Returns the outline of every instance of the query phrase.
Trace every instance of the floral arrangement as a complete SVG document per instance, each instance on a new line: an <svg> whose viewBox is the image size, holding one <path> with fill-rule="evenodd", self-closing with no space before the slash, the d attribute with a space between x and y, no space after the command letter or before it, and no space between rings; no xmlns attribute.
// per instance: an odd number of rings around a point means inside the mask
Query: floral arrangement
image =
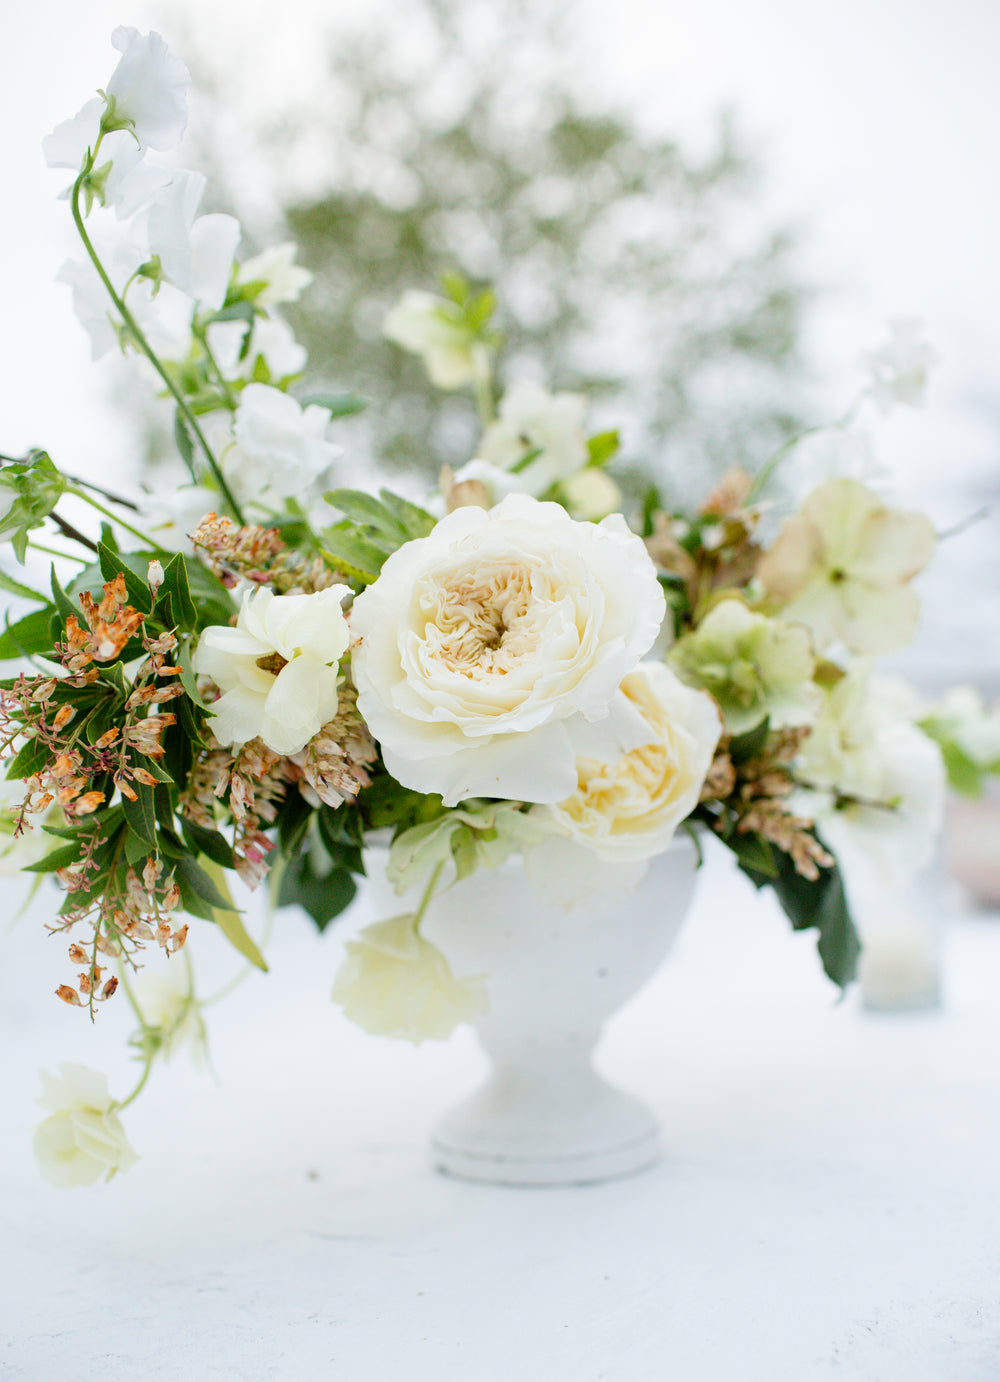
<svg viewBox="0 0 1000 1382"><path fill-rule="evenodd" d="M58 998L93 1015L121 989L135 1011L141 1074L132 1095L112 1100L103 1076L77 1065L48 1076L36 1152L57 1185L88 1184L134 1161L119 1117L162 1054L204 1028L189 952L198 927L214 923L252 965L265 963L233 900L227 876L269 889L276 906L302 905L321 929L351 902L372 836L390 833L389 878L422 897L415 911L371 926L350 946L333 995L367 1029L413 1038L444 1037L486 1001L481 980L456 974L420 930L426 907L451 882L520 854L530 875L566 906L633 885L679 828L709 831L732 850L754 886L772 886L795 928L816 927L824 970L841 987L852 979L859 950L833 848L853 832L879 849L922 852L937 827L945 770L929 729L955 720L922 713L871 672L871 657L899 649L914 635L919 607L911 582L931 557L936 536L928 517L891 508L855 473L830 474L779 527L764 494L778 461L821 443L842 462L859 406L916 400L931 356L908 324L868 360L869 384L848 419L791 443L755 477L731 473L692 515L672 514L653 485L629 523L607 465L619 447L617 433L586 434L584 398L514 380L498 398L494 297L451 276L440 295L410 292L386 319L386 334L421 357L440 388L471 388L484 424L477 456L418 504L392 491L337 487L336 420L365 406L359 398L301 393L305 357L279 313L309 282L288 244L240 263L235 219L197 213L205 180L150 157L179 143L186 120L187 71L158 36L120 27L112 37L121 58L105 89L45 141L49 164L72 172L68 201L85 254L62 270L97 357L115 348L141 359L174 416L176 445L191 477L169 507L149 496L126 500L68 475L40 450L2 465L0 532L22 564L30 548L56 555L48 591L0 574L21 609L0 636L0 657L21 665L1 686L0 745L15 796L4 812L11 858L57 880L65 895L48 928L66 938L75 979L58 983ZM67 494L98 512L100 532L83 532L59 512ZM157 992L138 974L159 948L176 982ZM46 527L74 549L41 543Z"/></svg>

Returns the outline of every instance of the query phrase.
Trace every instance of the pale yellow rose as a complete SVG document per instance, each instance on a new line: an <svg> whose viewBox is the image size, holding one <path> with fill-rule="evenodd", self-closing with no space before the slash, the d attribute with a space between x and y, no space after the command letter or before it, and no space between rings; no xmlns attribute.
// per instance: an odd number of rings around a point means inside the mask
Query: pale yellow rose
<svg viewBox="0 0 1000 1382"><path fill-rule="evenodd" d="M335 979L332 996L343 1008L346 1016L369 1033L405 1039L418 1043L426 1039L445 1040L459 1023L471 1021L489 1005L485 987L480 977L456 978L442 952L419 934L413 914L406 914L365 927L356 940L346 943L347 955Z"/></svg>

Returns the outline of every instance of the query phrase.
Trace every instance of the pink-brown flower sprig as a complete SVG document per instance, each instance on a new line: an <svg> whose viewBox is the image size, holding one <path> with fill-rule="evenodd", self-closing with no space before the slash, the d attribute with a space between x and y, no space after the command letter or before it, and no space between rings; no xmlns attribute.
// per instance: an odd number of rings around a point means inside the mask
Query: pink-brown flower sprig
<svg viewBox="0 0 1000 1382"><path fill-rule="evenodd" d="M257 525L238 526L229 518L209 513L190 536L193 545L205 557L210 568L223 584L232 589L242 580L271 587L279 594L314 593L338 582L338 575L321 559L288 549L278 530Z"/></svg>

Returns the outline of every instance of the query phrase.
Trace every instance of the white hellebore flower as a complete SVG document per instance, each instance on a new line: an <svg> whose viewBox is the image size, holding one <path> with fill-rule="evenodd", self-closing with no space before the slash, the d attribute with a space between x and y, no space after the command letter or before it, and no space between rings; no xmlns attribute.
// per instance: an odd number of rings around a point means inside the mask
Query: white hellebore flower
<svg viewBox="0 0 1000 1382"><path fill-rule="evenodd" d="M237 285L258 284L260 289L253 298L256 307L269 308L283 303L297 301L303 289L312 281L313 274L294 263L297 247L292 241L269 248L238 266Z"/></svg>
<svg viewBox="0 0 1000 1382"><path fill-rule="evenodd" d="M108 1090L106 1076L74 1063L62 1063L59 1078L42 1071L44 1093L40 1102L51 1114L35 1130L34 1150L43 1175L53 1184L61 1188L91 1185L103 1177L109 1180L118 1170L128 1170L138 1158L127 1139Z"/></svg>
<svg viewBox="0 0 1000 1382"><path fill-rule="evenodd" d="M355 599L352 614L353 672L361 713L381 748L386 767L403 785L425 793L440 793L448 806L474 796L557 803L576 789L578 756L612 762L649 739L648 723L618 687L655 641L666 603L646 547L617 514L596 525L573 521L560 506L513 494L491 511L466 506L444 517L427 537L406 544L387 559L377 580Z"/></svg>
<svg viewBox="0 0 1000 1382"><path fill-rule="evenodd" d="M587 402L582 395L563 393L552 395L534 381L520 381L508 389L500 403L498 420L487 428L479 447L479 457L505 471L517 471L521 489L538 498L559 482L574 476L587 465L588 453L583 425Z"/></svg>
<svg viewBox="0 0 1000 1382"><path fill-rule="evenodd" d="M445 298L415 290L408 290L386 316L382 327L384 336L405 349L422 357L430 378L437 387L450 390L461 388L473 378L477 368L477 354L484 349L477 342L460 309Z"/></svg>
<svg viewBox="0 0 1000 1382"><path fill-rule="evenodd" d="M824 707L795 764L795 777L809 790L790 800L791 809L814 818L822 837L839 856L858 851L887 878L900 878L927 865L942 825L946 776L940 748L909 718L915 707L910 690L890 679L870 675L863 665L846 674L826 693Z"/></svg>
<svg viewBox="0 0 1000 1382"><path fill-rule="evenodd" d="M471 1021L489 1006L485 985L480 977L456 978L441 950L419 934L413 914L405 914L364 928L357 939L346 944L347 956L336 977L332 994L334 1000L343 1006L346 1016L369 1033L411 1040L416 1043L426 1039L445 1040L459 1023Z"/></svg>
<svg viewBox="0 0 1000 1382"><path fill-rule="evenodd" d="M278 755L298 753L338 711L338 662L348 645L349 635L340 600L351 592L347 586L336 585L313 594L278 596L266 588L245 592L236 627L212 626L204 631L194 656L194 671L212 678L223 693L212 705L212 731L222 745L240 745L258 737Z"/></svg>
<svg viewBox="0 0 1000 1382"><path fill-rule="evenodd" d="M853 652L886 653L903 648L913 638L919 613L919 599L908 583L924 568L934 551L934 526L924 514L887 508L876 493L853 479L835 479L820 486L809 495L798 514L786 520L776 540L761 561L757 574L773 605L777 606L785 620L804 624L812 631L818 652L838 638Z"/></svg>
<svg viewBox="0 0 1000 1382"><path fill-rule="evenodd" d="M878 349L862 355L860 363L870 374L872 397L883 412L889 411L894 404L919 405L922 401L929 370L938 360L936 352L921 336L921 322L910 318L895 318L889 320L890 339Z"/></svg>
<svg viewBox="0 0 1000 1382"><path fill-rule="evenodd" d="M667 848L678 826L695 808L723 728L718 710L708 693L685 686L671 670L661 663L642 663L623 680L621 690L648 724L648 741L609 765L585 758L578 759L576 792L558 804L533 808L564 835L609 861L646 861ZM544 840L536 848L544 854L550 843Z"/></svg>
<svg viewBox="0 0 1000 1382"><path fill-rule="evenodd" d="M254 498L266 490L270 496L301 497L313 494L342 449L324 438L331 415L320 405L310 405L303 409L296 400L277 388L261 384L250 384L242 391L235 418L236 447L225 456L223 463L227 476L235 481L240 492Z"/></svg>
<svg viewBox="0 0 1000 1382"><path fill-rule="evenodd" d="M184 63L169 52L162 37L154 32L144 35L134 28L119 25L112 34L112 44L122 55L106 87L106 95L114 104L115 115L131 120L135 137L143 148L148 146L161 151L172 148L180 142L187 122L187 91L191 78Z"/></svg>

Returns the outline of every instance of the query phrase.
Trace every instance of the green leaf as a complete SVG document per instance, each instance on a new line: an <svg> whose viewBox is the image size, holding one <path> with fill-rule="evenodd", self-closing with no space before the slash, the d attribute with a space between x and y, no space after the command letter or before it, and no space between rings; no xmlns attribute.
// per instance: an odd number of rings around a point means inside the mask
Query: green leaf
<svg viewBox="0 0 1000 1382"><path fill-rule="evenodd" d="M164 568L164 578L158 594L158 600L168 596L172 625L186 630L195 628L197 621L197 611L191 593L186 562L182 553L176 553Z"/></svg>
<svg viewBox="0 0 1000 1382"><path fill-rule="evenodd" d="M301 400L301 407L316 405L328 410L332 419L358 414L370 406L371 400L352 393L336 394L312 393Z"/></svg>
<svg viewBox="0 0 1000 1382"><path fill-rule="evenodd" d="M411 539L426 537L438 522L428 511L382 487L378 493L382 502Z"/></svg>
<svg viewBox="0 0 1000 1382"><path fill-rule="evenodd" d="M734 764L738 766L758 756L765 746L769 730L769 720L766 716L761 722L752 729L742 734L733 737L730 743L730 755Z"/></svg>
<svg viewBox="0 0 1000 1382"><path fill-rule="evenodd" d="M267 972L268 967L263 955L245 927L238 912L228 909L216 909L214 919L225 937L235 949L260 970Z"/></svg>
<svg viewBox="0 0 1000 1382"><path fill-rule="evenodd" d="M392 550L409 540L409 532L383 502L362 491L347 489L340 489L325 493L325 501L338 509L357 524L370 526L394 544Z"/></svg>
<svg viewBox="0 0 1000 1382"><path fill-rule="evenodd" d="M779 876L773 848L765 838L755 832L746 834L734 834L726 840L727 846L733 851L744 871L761 874L768 880L773 880Z"/></svg>
<svg viewBox="0 0 1000 1382"><path fill-rule="evenodd" d="M188 429L188 425L179 410L175 411L173 429L174 439L181 457L191 473L194 474L194 449L192 440Z"/></svg>
<svg viewBox="0 0 1000 1382"><path fill-rule="evenodd" d="M68 487L68 483L44 451L34 450L22 461L10 462L0 467L0 506L9 496L9 505L0 516L0 539L10 538L18 561L24 565L29 531L42 525Z"/></svg>
<svg viewBox="0 0 1000 1382"><path fill-rule="evenodd" d="M185 818L182 822L182 833L194 852L205 855L209 860L225 869L232 869L234 865L233 852L231 847L222 835L217 831L211 830Z"/></svg>
<svg viewBox="0 0 1000 1382"><path fill-rule="evenodd" d="M775 848L772 852L778 874L773 878L751 868L740 865L757 887L772 886L782 908L796 930L814 927L819 931L817 946L826 975L842 989L855 978L861 946L849 910L841 874L837 865L819 869L819 877L812 882L798 874L791 856Z"/></svg>
<svg viewBox="0 0 1000 1382"><path fill-rule="evenodd" d="M51 757L51 752L44 741L34 738L27 741L9 763L6 774L8 779L25 779L41 769Z"/></svg>
<svg viewBox="0 0 1000 1382"><path fill-rule="evenodd" d="M49 597L18 581L4 572L0 570L0 588L14 595L40 603L49 604Z"/></svg>
<svg viewBox="0 0 1000 1382"><path fill-rule="evenodd" d="M119 574L123 574L130 604L145 614L151 613L153 608L153 597L147 581L130 568L123 559L103 542L97 544L101 571L105 582L110 582ZM132 561L143 562L148 566L149 559L130 554Z"/></svg>
<svg viewBox="0 0 1000 1382"><path fill-rule="evenodd" d="M125 854L128 864L134 868L139 868L151 852L148 844L138 836L131 831L127 831L125 838Z"/></svg>
<svg viewBox="0 0 1000 1382"><path fill-rule="evenodd" d="M50 570L50 581L54 602L60 616L64 620L70 617L78 617L80 613L80 606L72 601L64 590L59 581L53 564Z"/></svg>
<svg viewBox="0 0 1000 1382"><path fill-rule="evenodd" d="M43 609L34 611L6 628L0 638L0 660L8 660L22 656L51 652L54 646L51 628L53 611L51 605Z"/></svg>
<svg viewBox="0 0 1000 1382"><path fill-rule="evenodd" d="M78 861L81 854L81 843L73 843L61 847L53 851L42 859L32 864L23 866L21 871L35 873L49 873L68 866Z"/></svg>
<svg viewBox="0 0 1000 1382"><path fill-rule="evenodd" d="M145 842L148 849L152 849L156 841L156 815L154 806L153 789L145 784L137 783L132 786L138 795L134 802L123 796L122 803L125 819L131 832L139 839Z"/></svg>
<svg viewBox="0 0 1000 1382"><path fill-rule="evenodd" d="M386 555L375 545L345 528L333 527L326 530L321 536L321 554L331 567L357 582L367 585L377 579Z"/></svg>
<svg viewBox="0 0 1000 1382"><path fill-rule="evenodd" d="M949 785L956 791L965 796L976 798L982 795L984 779L987 770L972 760L953 742L939 742L946 770Z"/></svg>
<svg viewBox="0 0 1000 1382"><path fill-rule="evenodd" d="M313 871L306 855L301 855L289 863L281 878L277 900L279 906L300 905L305 910L322 932L333 918L341 913L352 901L358 889L352 873L339 867L322 876Z"/></svg>
<svg viewBox="0 0 1000 1382"><path fill-rule="evenodd" d="M589 458L587 463L588 467L599 467L604 465L616 455L620 448L620 434L616 429L591 436L587 442Z"/></svg>

